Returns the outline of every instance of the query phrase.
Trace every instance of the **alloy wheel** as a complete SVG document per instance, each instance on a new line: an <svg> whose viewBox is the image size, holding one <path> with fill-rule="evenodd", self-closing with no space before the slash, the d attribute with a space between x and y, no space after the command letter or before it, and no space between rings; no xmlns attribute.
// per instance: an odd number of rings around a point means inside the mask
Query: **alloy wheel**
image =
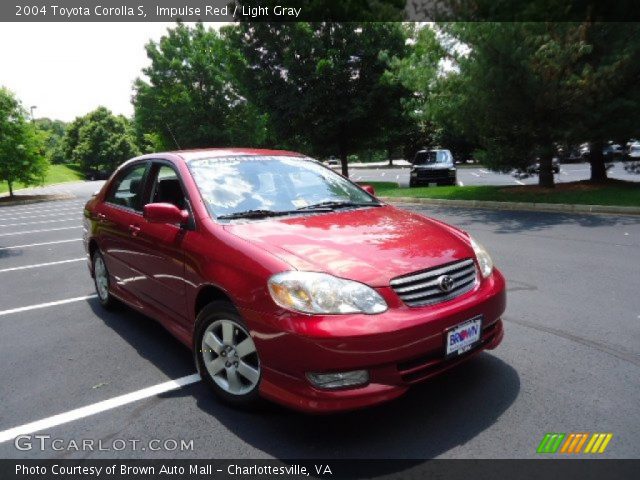
<svg viewBox="0 0 640 480"><path fill-rule="evenodd" d="M106 301L109 296L109 282L107 270L103 259L101 255L96 255L94 259L94 272L96 288L97 292L99 296L102 301Z"/></svg>
<svg viewBox="0 0 640 480"><path fill-rule="evenodd" d="M224 391L233 395L245 395L251 392L258 384L260 377L260 366L254 342L245 328L232 320L222 319L214 322L208 326L203 335L201 348L205 367L214 382Z"/></svg>

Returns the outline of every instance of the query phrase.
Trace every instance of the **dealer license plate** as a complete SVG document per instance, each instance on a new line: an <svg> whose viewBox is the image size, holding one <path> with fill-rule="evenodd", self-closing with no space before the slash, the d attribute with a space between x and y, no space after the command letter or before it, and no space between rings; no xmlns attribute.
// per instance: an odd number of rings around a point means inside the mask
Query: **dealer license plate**
<svg viewBox="0 0 640 480"><path fill-rule="evenodd" d="M482 324L482 317L479 316L464 322L448 330L446 337L446 356L457 354L459 355L472 349L475 344L480 341Z"/></svg>

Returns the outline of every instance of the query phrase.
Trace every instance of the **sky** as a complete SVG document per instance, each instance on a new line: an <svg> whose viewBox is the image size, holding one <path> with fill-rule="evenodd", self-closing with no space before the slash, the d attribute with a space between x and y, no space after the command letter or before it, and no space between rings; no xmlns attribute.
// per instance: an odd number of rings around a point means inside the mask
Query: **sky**
<svg viewBox="0 0 640 480"><path fill-rule="evenodd" d="M133 115L131 102L133 80L142 75L142 68L149 64L144 47L149 39L158 40L173 23L147 22L99 23L95 22L79 23L0 23L0 84L13 92L27 110L35 105L34 118L46 117L68 121L85 114L102 104L117 114Z"/></svg>

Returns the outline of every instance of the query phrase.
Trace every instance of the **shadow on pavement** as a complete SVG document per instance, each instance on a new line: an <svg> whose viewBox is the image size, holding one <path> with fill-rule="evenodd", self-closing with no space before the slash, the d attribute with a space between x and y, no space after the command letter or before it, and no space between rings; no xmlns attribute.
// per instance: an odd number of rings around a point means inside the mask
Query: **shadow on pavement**
<svg viewBox="0 0 640 480"><path fill-rule="evenodd" d="M401 205L402 208L436 218L446 216L449 223L454 219L455 225L462 228L480 223L484 225L493 232L500 234L527 232L540 232L554 227L573 225L583 227L618 227L640 224L640 217L626 216L586 214L573 214L546 212L537 212L479 209L430 207L426 206L415 206Z"/></svg>
<svg viewBox="0 0 640 480"><path fill-rule="evenodd" d="M296 412L268 403L256 411L246 411L229 407L219 402L207 386L201 383L162 394L160 398L174 398L193 395L199 408L219 421L234 435L255 448L278 459L410 459L418 463L438 456L466 443L493 425L514 402L520 390L520 377L513 368L489 353L483 353L475 358L438 378L415 386L404 396L387 404L363 410L332 415L313 416ZM87 302L99 318L135 348L140 355L154 364L170 378L177 378L194 372L191 353L156 322L126 307L114 312L104 311L95 298Z"/></svg>

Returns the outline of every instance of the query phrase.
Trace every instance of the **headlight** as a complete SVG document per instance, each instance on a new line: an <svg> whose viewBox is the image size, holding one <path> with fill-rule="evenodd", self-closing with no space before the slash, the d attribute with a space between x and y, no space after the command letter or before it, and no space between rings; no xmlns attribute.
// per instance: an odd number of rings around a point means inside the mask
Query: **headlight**
<svg viewBox="0 0 640 480"><path fill-rule="evenodd" d="M491 257L485 248L473 238L474 237L469 236L471 244L476 256L480 269L483 278L487 278L492 273L493 269L493 262Z"/></svg>
<svg viewBox="0 0 640 480"><path fill-rule="evenodd" d="M273 275L268 282L269 291L275 303L284 308L310 314L332 314L361 313L374 314L383 312L387 310L387 305L383 298L373 289L363 284L353 281L338 278L324 273L310 272L289 271Z"/></svg>

